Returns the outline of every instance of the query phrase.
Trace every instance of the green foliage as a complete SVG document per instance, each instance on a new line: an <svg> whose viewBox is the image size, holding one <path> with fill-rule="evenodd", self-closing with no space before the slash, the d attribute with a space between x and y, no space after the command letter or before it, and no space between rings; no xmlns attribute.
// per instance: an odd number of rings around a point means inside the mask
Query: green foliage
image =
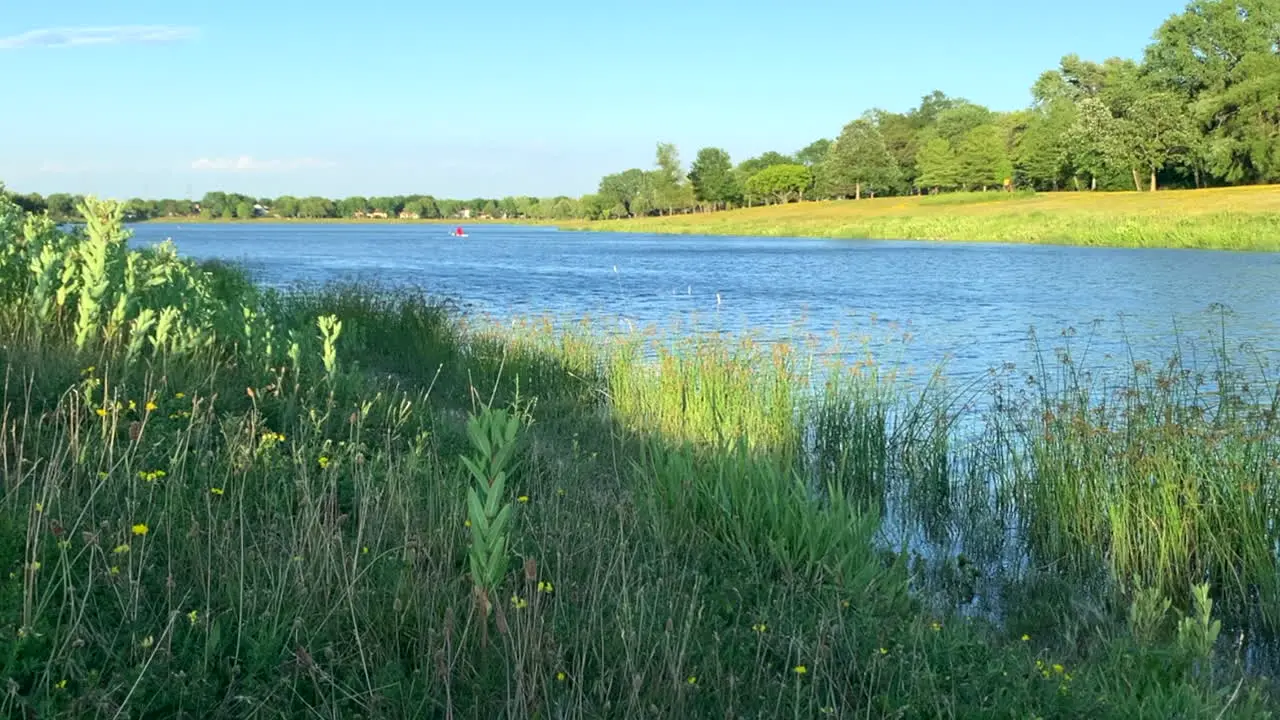
<svg viewBox="0 0 1280 720"><path fill-rule="evenodd" d="M466 498L467 516L471 533L469 560L471 578L486 614L498 586L505 576L508 564L510 524L513 506L506 484L514 469L520 430L520 417L500 409L486 408L478 415L471 415L466 430L474 452L473 457L461 457L462 463L471 476L472 484L467 487Z"/></svg>
<svg viewBox="0 0 1280 720"><path fill-rule="evenodd" d="M795 200L803 199L805 192L813 185L813 172L803 165L791 164L772 165L752 175L746 182L745 189L748 197L758 201L785 203Z"/></svg>
<svg viewBox="0 0 1280 720"><path fill-rule="evenodd" d="M919 174L915 182L922 188L951 189L959 186L961 172L958 159L952 146L945 138L934 136L924 141L919 150L915 159Z"/></svg>
<svg viewBox="0 0 1280 720"><path fill-rule="evenodd" d="M691 167L688 177L698 201L721 207L738 202L741 198L741 190L737 183L737 178L734 173L729 154L720 148L704 148L699 151Z"/></svg>
<svg viewBox="0 0 1280 720"><path fill-rule="evenodd" d="M853 196L860 199L864 188L873 193L890 189L900 180L900 172L871 116L865 116L846 125L831 147L822 168L822 187L827 194L838 197Z"/></svg>
<svg viewBox="0 0 1280 720"><path fill-rule="evenodd" d="M981 125L967 132L957 149L958 176L961 184L965 186L986 188L992 186L1001 186L1011 176L1013 171L1005 141L998 128L993 125Z"/></svg>

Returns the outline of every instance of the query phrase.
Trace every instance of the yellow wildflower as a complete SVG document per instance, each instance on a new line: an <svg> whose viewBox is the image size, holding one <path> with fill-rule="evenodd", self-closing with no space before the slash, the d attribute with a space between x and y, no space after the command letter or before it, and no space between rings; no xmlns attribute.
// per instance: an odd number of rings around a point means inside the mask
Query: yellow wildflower
<svg viewBox="0 0 1280 720"><path fill-rule="evenodd" d="M767 630L767 625L763 623L757 623L752 626L752 628L755 632L764 634Z"/></svg>
<svg viewBox="0 0 1280 720"><path fill-rule="evenodd" d="M39 502L37 502L34 506L36 512L39 513L43 512L43 504Z"/></svg>
<svg viewBox="0 0 1280 720"><path fill-rule="evenodd" d="M152 412L157 411L158 407L156 403L152 401L148 401L145 406L145 410L148 412Z"/></svg>
<svg viewBox="0 0 1280 720"><path fill-rule="evenodd" d="M1031 638L1028 634L1023 634L1021 637L1022 642L1029 642Z"/></svg>
<svg viewBox="0 0 1280 720"><path fill-rule="evenodd" d="M138 536L145 536L149 530L148 526L144 523L139 523L133 525L131 529L133 535Z"/></svg>
<svg viewBox="0 0 1280 720"><path fill-rule="evenodd" d="M56 689L65 689L68 681L65 679L61 679L56 685Z"/></svg>
<svg viewBox="0 0 1280 720"><path fill-rule="evenodd" d="M324 469L328 467L330 461L327 456L321 456L318 461L320 468Z"/></svg>
<svg viewBox="0 0 1280 720"><path fill-rule="evenodd" d="M527 607L528 603L525 599L521 598L517 595L513 594L511 598L511 602L514 608L518 610Z"/></svg>
<svg viewBox="0 0 1280 720"><path fill-rule="evenodd" d="M182 399L186 397L185 393L183 392L179 392L175 393L175 398L178 399Z"/></svg>
<svg viewBox="0 0 1280 720"><path fill-rule="evenodd" d="M530 498L526 495L522 495L517 498L517 502L522 503L528 503Z"/></svg>
<svg viewBox="0 0 1280 720"><path fill-rule="evenodd" d="M548 581L539 581L537 585L537 591L544 593L554 593L554 588L552 582Z"/></svg>
<svg viewBox="0 0 1280 720"><path fill-rule="evenodd" d="M128 409L131 411L136 410L136 402L133 400L129 400L128 405Z"/></svg>
<svg viewBox="0 0 1280 720"><path fill-rule="evenodd" d="M210 487L210 493L217 496L222 496L224 493L224 489L219 487Z"/></svg>
<svg viewBox="0 0 1280 720"><path fill-rule="evenodd" d="M879 650L880 655L886 655L888 654L888 650L884 647L880 647Z"/></svg>
<svg viewBox="0 0 1280 720"><path fill-rule="evenodd" d="M95 410L96 414L100 417L105 417L109 411L104 407L100 407Z"/></svg>
<svg viewBox="0 0 1280 720"><path fill-rule="evenodd" d="M807 673L807 667L804 665L798 665L794 667L794 672L798 675L803 675Z"/></svg>
<svg viewBox="0 0 1280 720"><path fill-rule="evenodd" d="M122 554L130 552L130 547L127 543L123 543L116 546L113 551L116 554Z"/></svg>
<svg viewBox="0 0 1280 720"><path fill-rule="evenodd" d="M686 681L689 685L695 685L697 682L697 677L693 675L689 675Z"/></svg>
<svg viewBox="0 0 1280 720"><path fill-rule="evenodd" d="M193 625L197 623L199 618L199 615L197 610L194 609L187 614L188 621Z"/></svg>
<svg viewBox="0 0 1280 720"><path fill-rule="evenodd" d="M152 636L149 635L142 640L140 644L141 648L150 648L153 644L154 641Z"/></svg>
<svg viewBox="0 0 1280 720"><path fill-rule="evenodd" d="M121 572L118 566L112 566L109 570L109 575L117 575Z"/></svg>
<svg viewBox="0 0 1280 720"><path fill-rule="evenodd" d="M935 621L931 625L931 629L935 632L939 632L942 628L941 624Z"/></svg>
<svg viewBox="0 0 1280 720"><path fill-rule="evenodd" d="M564 682L567 678L566 674L562 671L556 673L556 680L559 682Z"/></svg>

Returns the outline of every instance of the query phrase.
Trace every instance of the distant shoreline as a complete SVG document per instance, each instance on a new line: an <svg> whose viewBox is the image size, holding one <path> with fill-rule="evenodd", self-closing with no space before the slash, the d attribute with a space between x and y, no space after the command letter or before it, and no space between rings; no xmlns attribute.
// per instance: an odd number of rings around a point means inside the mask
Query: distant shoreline
<svg viewBox="0 0 1280 720"><path fill-rule="evenodd" d="M370 225L391 224L452 225L507 224L541 224L527 220L507 219L422 219L400 218L298 218L262 217L250 219L240 218L202 218L198 216L170 216L133 221L128 224L328 224L366 224Z"/></svg>

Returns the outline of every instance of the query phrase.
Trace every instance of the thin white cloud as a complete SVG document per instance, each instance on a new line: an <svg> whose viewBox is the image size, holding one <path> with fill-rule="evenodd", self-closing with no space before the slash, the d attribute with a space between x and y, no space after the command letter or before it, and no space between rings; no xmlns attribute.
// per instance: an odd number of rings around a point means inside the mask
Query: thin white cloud
<svg viewBox="0 0 1280 720"><path fill-rule="evenodd" d="M53 48L98 45L174 42L191 38L197 34L196 28L184 26L162 25L122 25L118 26L49 28L38 29L0 38L0 50L8 50L28 48Z"/></svg>
<svg viewBox="0 0 1280 720"><path fill-rule="evenodd" d="M336 163L324 160L312 158L304 158L261 160L246 155L235 158L201 158L192 162L191 167L196 170L234 172L258 172L287 171L307 169L318 169L334 167Z"/></svg>

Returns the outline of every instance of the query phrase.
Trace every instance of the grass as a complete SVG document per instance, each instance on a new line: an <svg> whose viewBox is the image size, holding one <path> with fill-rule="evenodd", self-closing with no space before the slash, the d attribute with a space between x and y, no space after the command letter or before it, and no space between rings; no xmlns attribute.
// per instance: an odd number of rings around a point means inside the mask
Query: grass
<svg viewBox="0 0 1280 720"><path fill-rule="evenodd" d="M559 223L565 229L686 234L1037 243L1116 247L1156 247L1280 251L1280 186L1253 186L1215 189L1149 192L963 193L918 197L890 197L852 201L810 202L742 209L724 212L592 222Z"/></svg>
<svg viewBox="0 0 1280 720"><path fill-rule="evenodd" d="M1033 395L995 420L982 468L962 472L946 396L908 396L870 366L826 369L822 384L802 351L722 338L617 337L535 323L503 329L468 323L429 298L349 286L263 292L226 265L193 266L163 248L145 253L127 251L116 205L89 201L87 233L72 236L0 204L0 471L0 636L1 714L10 717L1266 717L1273 698L1270 681L1248 674L1220 624L1255 609L1276 560L1261 550L1275 509L1274 438L1264 406L1213 398L1137 374L1127 411L1097 417L1068 405L1043 426L1043 410L1079 398L1079 385ZM1006 524L1024 535L1032 572L1006 576L1011 612L984 620L936 597L965 582L968 559L919 557L884 539L903 496L912 515L992 542ZM1148 530L1157 493L1139 481L1209 500ZM1194 565L1181 565L1179 532L1195 530ZM1086 490L1064 500L1075 467L1088 467ZM1107 579L1093 595L1077 580L1093 574Z"/></svg>

